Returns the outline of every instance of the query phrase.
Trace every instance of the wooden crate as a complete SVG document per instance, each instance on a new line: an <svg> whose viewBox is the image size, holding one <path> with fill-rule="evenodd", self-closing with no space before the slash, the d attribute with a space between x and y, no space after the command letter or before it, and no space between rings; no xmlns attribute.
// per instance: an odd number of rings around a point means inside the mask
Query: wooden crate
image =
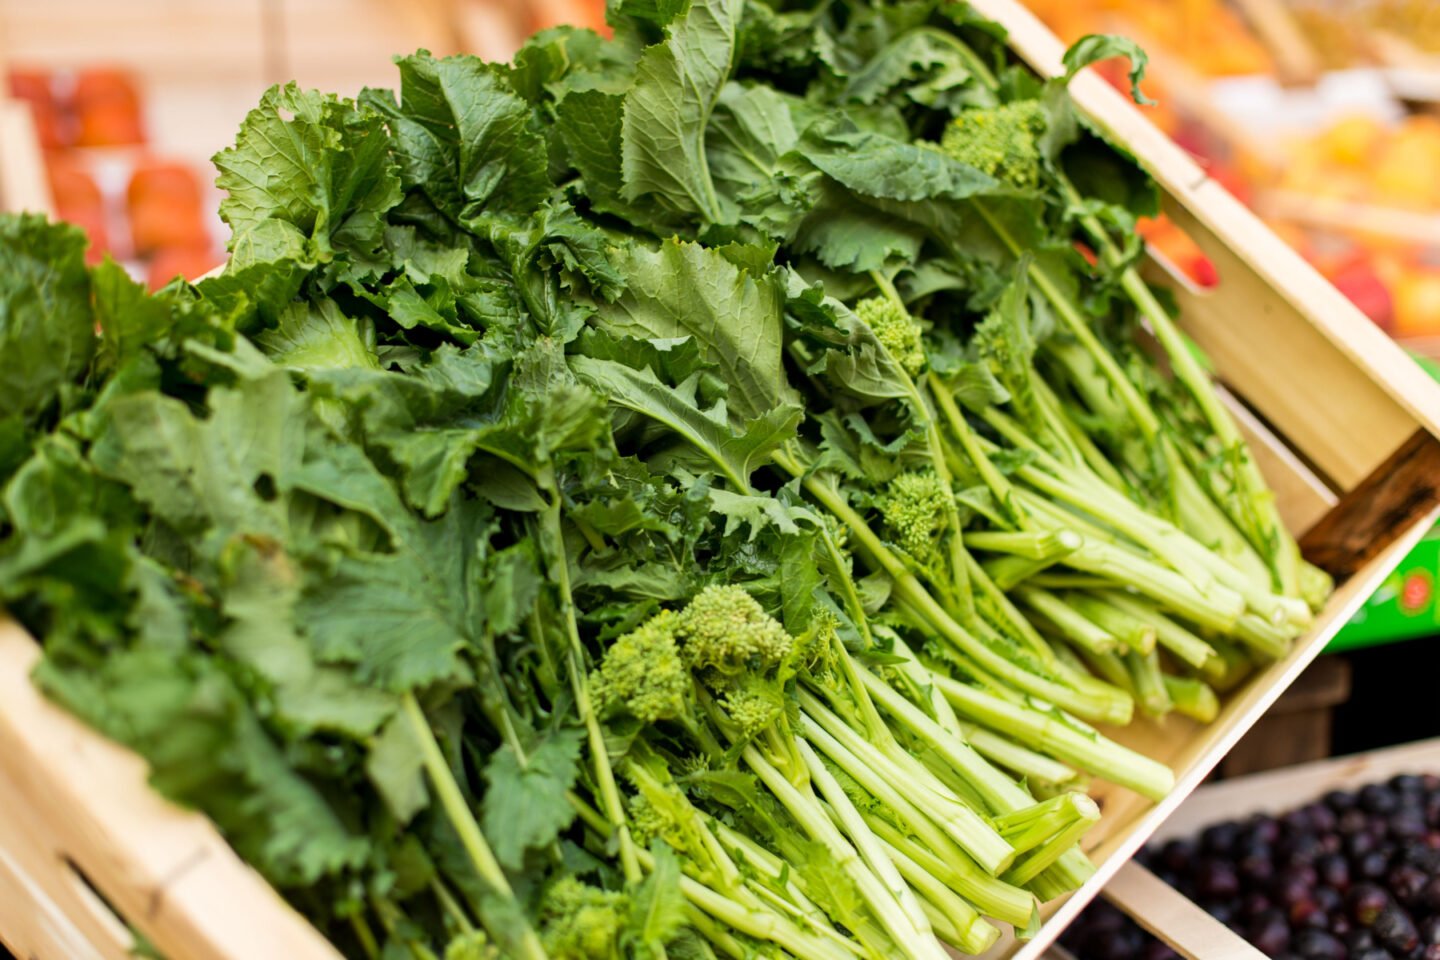
<svg viewBox="0 0 1440 960"><path fill-rule="evenodd" d="M1193 236L1218 269L1220 285L1205 293L1175 283L1189 333L1210 353L1262 462L1288 523L1301 536L1308 555L1335 573L1342 583L1313 630L1289 654L1226 698L1220 718L1205 727L1175 717L1111 732L1117 739L1175 767L1176 791L1158 804L1101 783L1095 787L1105 815L1087 842L1100 869L1081 890L1048 906L1040 936L1027 943L1002 942L992 956L1033 960L1102 888L1308 664L1440 513L1440 388L1342 297L1101 79L1087 73L1073 82L1076 103L1135 153L1164 189L1166 210ZM76 887L75 870L161 950L175 959L333 958L334 952L233 856L203 819L173 810L147 792L141 763L37 697L27 681L37 649L13 624L0 633L0 811L0 933L29 960L124 956L124 932L90 914L98 898ZM1058 72L1062 45L1015 0L973 0L973 7L1009 28L1016 53L1045 75ZM63 928L44 917L69 917Z"/></svg>
<svg viewBox="0 0 1440 960"><path fill-rule="evenodd" d="M1195 834L1210 825L1259 813L1277 814L1301 806L1332 790L1350 790L1403 773L1440 773L1440 738L1377 751L1310 763L1229 780L1199 789L1151 837L1155 842ZM1263 956L1186 898L1140 866L1131 863L1105 891L1107 897L1141 925L1192 960L1219 958L1259 958Z"/></svg>

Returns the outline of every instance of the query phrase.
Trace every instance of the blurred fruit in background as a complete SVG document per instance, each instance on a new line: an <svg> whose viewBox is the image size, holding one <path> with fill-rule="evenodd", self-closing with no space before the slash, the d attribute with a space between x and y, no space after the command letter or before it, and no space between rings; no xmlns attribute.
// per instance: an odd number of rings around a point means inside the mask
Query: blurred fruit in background
<svg viewBox="0 0 1440 960"><path fill-rule="evenodd" d="M93 176L80 165L63 157L53 157L48 166L49 181L56 217L81 226L91 241L86 254L87 263L97 264L111 248L108 235L104 197Z"/></svg>
<svg viewBox="0 0 1440 960"><path fill-rule="evenodd" d="M141 99L137 83L127 71L111 68L95 68L80 71L77 75L73 97L73 108L77 121L76 145L89 147L124 146L143 143L145 139L141 113Z"/></svg>
<svg viewBox="0 0 1440 960"><path fill-rule="evenodd" d="M1026 0L1026 4L1068 44L1087 34L1111 30L1106 23L1123 22L1129 26L1128 32L1177 52L1195 69L1212 76L1222 76L1270 72L1274 66L1268 52L1249 32L1240 18L1220 0Z"/></svg>
<svg viewBox="0 0 1440 960"><path fill-rule="evenodd" d="M23 67L10 70L6 85L12 96L30 105L46 164L56 217L79 225L91 240L86 259L93 264L109 255L126 265L134 275L161 286L178 274L194 279L224 261L218 241L219 224L214 215L217 199L207 195L208 168L151 155L146 145L142 87L130 71L108 67L50 71Z"/></svg>
<svg viewBox="0 0 1440 960"><path fill-rule="evenodd" d="M141 256L170 248L192 249L207 247L209 243L202 189L196 171L187 164L149 160L136 165L125 195L134 251Z"/></svg>
<svg viewBox="0 0 1440 960"><path fill-rule="evenodd" d="M212 248L194 248L169 248L161 251L147 264L146 283L152 290L161 288L178 277L188 280L195 280L225 263L225 254Z"/></svg>

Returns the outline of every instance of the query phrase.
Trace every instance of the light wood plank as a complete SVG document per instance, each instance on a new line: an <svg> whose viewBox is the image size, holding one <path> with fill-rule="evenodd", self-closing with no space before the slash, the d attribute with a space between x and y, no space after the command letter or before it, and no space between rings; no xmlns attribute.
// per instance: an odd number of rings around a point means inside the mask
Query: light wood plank
<svg viewBox="0 0 1440 960"><path fill-rule="evenodd" d="M1265 955L1208 915L1201 908L1138 863L1130 862L1118 872L1105 889L1105 897L1144 928L1188 960L1264 960Z"/></svg>
<svg viewBox="0 0 1440 960"><path fill-rule="evenodd" d="M32 113L27 104L3 98L4 91L0 88L0 211L11 212L53 213L53 204L42 153L36 133ZM4 81L4 74L0 72L0 82Z"/></svg>
<svg viewBox="0 0 1440 960"><path fill-rule="evenodd" d="M175 808L149 789L143 760L105 739L41 696L29 678L40 652L32 639L10 619L0 622L0 786L5 819L27 820L28 844L0 842L19 870L11 869L12 886L24 885L26 878L47 893L105 960L122 957L113 941L106 942L77 901L62 859L68 857L87 874L106 898L167 955L188 960L240 960L257 957L283 957L289 960L337 960L335 950L237 857L203 816ZM41 960L68 960L72 953L41 953Z"/></svg>

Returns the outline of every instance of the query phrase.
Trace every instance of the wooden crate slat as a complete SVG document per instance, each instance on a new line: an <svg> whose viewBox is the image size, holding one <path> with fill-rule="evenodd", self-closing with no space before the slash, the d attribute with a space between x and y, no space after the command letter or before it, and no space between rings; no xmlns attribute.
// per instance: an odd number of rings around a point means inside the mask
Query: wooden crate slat
<svg viewBox="0 0 1440 960"><path fill-rule="evenodd" d="M29 678L40 648L13 620L0 620L0 778L9 796L4 815L23 808L31 819L33 844L5 849L13 855L16 849L27 859L18 865L44 889L55 893L66 882L64 858L72 860L112 904L167 955L194 960L239 960L243 957L283 957L289 960L337 960L336 951L236 856L204 816L175 808L148 787L145 764L139 757L100 736L41 695ZM57 954L40 960L68 960L67 955Z"/></svg>
<svg viewBox="0 0 1440 960"><path fill-rule="evenodd" d="M1190 960L1265 960L1265 955L1223 925L1216 922L1198 906L1138 863L1130 862L1106 885L1105 896L1146 930Z"/></svg>

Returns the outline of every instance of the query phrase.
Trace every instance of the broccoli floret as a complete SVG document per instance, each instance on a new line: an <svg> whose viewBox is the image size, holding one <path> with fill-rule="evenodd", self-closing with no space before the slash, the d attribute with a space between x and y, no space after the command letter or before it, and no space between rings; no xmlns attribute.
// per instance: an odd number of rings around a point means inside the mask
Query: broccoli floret
<svg viewBox="0 0 1440 960"><path fill-rule="evenodd" d="M876 502L886 526L899 546L915 560L925 566L935 566L939 558L940 536L945 527L946 512L953 494L932 470L901 473L887 484L885 492Z"/></svg>
<svg viewBox="0 0 1440 960"><path fill-rule="evenodd" d="M629 902L623 893L607 891L590 886L570 875L553 883L544 896L540 906L541 938L545 951L552 960L616 960L620 957L619 936L625 925Z"/></svg>
<svg viewBox="0 0 1440 960"><path fill-rule="evenodd" d="M451 940L446 947L443 960L502 960L498 945L491 943L483 930L472 930Z"/></svg>
<svg viewBox="0 0 1440 960"><path fill-rule="evenodd" d="M748 672L762 673L780 665L791 653L794 641L781 624L773 618L740 586L710 586L696 595L677 620L675 635L680 642L680 655L692 669L713 671L728 677L735 677Z"/></svg>
<svg viewBox="0 0 1440 960"><path fill-rule="evenodd" d="M1009 103L993 108L977 108L964 111L946 129L941 142L941 149L952 158L1016 187L1035 187L1039 179L1040 148L1039 139L1047 129L1043 106L1038 101L1026 100Z"/></svg>
<svg viewBox="0 0 1440 960"><path fill-rule="evenodd" d="M672 847L683 848L685 841L683 833L673 819L660 809L644 793L635 793L627 799L628 817L631 833L642 846L648 847L653 839L659 838Z"/></svg>
<svg viewBox="0 0 1440 960"><path fill-rule="evenodd" d="M750 673L734 678L720 693L721 702L728 717L739 729L742 737L748 739L754 737L779 718L785 707L783 684L776 679L764 675Z"/></svg>
<svg viewBox="0 0 1440 960"><path fill-rule="evenodd" d="M874 332L876 337L895 361L913 377L918 375L925 367L926 358L921 337L921 329L912 316L899 304L890 298L877 296L859 301L855 306L856 315Z"/></svg>
<svg viewBox="0 0 1440 960"><path fill-rule="evenodd" d="M622 710L647 723L668 719L678 719L687 714L691 689L690 671L681 659L675 636L679 617L673 611L662 611L633 631L617 639L606 652L598 670L591 673L589 683L597 708L602 715L610 715Z"/></svg>

